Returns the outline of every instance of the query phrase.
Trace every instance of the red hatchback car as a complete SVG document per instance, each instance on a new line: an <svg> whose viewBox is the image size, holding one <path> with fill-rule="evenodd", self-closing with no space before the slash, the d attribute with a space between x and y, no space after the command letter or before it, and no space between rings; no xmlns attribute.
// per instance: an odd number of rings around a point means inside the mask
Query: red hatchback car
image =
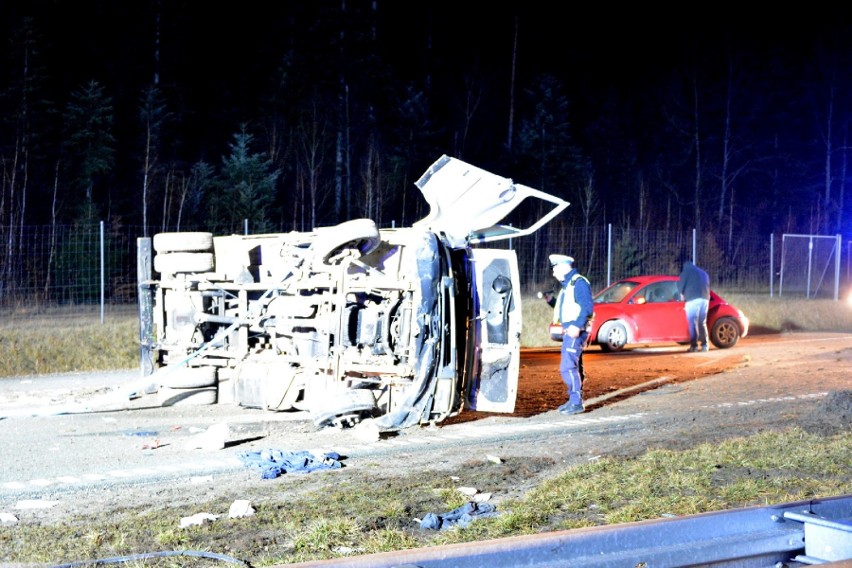
<svg viewBox="0 0 852 568"><path fill-rule="evenodd" d="M648 275L625 278L612 284L594 296L595 315L589 344L597 344L606 352L620 351L628 345L673 342L681 344L689 344L689 335L682 301L677 288L678 276L662 275ZM741 337L745 337L748 333L749 321L742 311L711 291L707 322L709 339L715 347L722 349L733 347Z"/></svg>

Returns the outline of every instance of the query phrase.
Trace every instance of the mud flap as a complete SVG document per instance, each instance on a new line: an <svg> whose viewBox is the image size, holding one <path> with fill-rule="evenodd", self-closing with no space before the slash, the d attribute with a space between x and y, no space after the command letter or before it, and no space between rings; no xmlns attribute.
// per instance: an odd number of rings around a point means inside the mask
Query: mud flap
<svg viewBox="0 0 852 568"><path fill-rule="evenodd" d="M468 383L467 406L476 411L511 413L514 409L516 399L520 358L520 339L522 323L520 289L516 255L512 250L476 249L471 252L475 286L474 295L474 306L476 317L473 327L476 349L472 380Z"/></svg>

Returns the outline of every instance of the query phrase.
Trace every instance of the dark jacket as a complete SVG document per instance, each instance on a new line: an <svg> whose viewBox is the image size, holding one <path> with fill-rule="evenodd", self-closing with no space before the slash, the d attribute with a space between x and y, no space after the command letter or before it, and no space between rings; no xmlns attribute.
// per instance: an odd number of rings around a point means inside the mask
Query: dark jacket
<svg viewBox="0 0 852 568"><path fill-rule="evenodd" d="M678 289L685 301L688 301L701 298L709 300L710 296L709 277L707 273L690 261L683 262L683 268L679 276Z"/></svg>

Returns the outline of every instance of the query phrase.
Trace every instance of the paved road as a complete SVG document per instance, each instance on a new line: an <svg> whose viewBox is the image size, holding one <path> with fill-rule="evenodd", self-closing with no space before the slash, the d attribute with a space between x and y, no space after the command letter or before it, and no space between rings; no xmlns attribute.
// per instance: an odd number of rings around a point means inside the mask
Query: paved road
<svg viewBox="0 0 852 568"><path fill-rule="evenodd" d="M49 378L0 380L0 455L4 456L0 476L0 511L21 499L73 498L74 491L152 483L187 484L208 476L245 475L246 465L238 458L241 451L263 447L339 452L350 461L430 449L430 455L476 444L484 452L509 445L552 445L609 444L603 437L623 441L656 435L661 423L687 423L700 413L714 418L720 426L735 421L729 414L746 412L772 420L794 407L802 413L816 409L831 388L849 388L847 372L852 341L850 334L794 334L753 341L748 348L749 366L675 385L663 377L648 380L621 396L613 391L586 401L594 410L578 416L565 417L551 411L528 417L489 417L436 428L412 428L396 436L373 441L360 436L358 430L316 429L304 413L275 413L226 405L158 408L153 395L129 396L141 386L135 371L90 375L67 375ZM209 444L212 424L228 424L224 447ZM803 350L820 356L821 376L806 371L815 364L795 358ZM645 358L660 366L660 350L634 353L634 364L641 369ZM780 379L782 368L798 377L795 381Z"/></svg>

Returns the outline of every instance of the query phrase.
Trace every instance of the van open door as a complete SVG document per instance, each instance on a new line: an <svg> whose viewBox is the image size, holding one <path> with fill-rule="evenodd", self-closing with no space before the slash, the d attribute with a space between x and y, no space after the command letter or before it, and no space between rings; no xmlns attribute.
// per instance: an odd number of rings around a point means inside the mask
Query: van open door
<svg viewBox="0 0 852 568"><path fill-rule="evenodd" d="M520 286L516 254L513 250L493 249L476 249L471 251L471 262L473 270L475 319L472 326L475 347L472 374L472 380L468 382L466 406L472 410L487 412L514 412L519 372L521 327L522 321Z"/></svg>
<svg viewBox="0 0 852 568"><path fill-rule="evenodd" d="M419 189L430 206L430 213L412 226L429 228L436 233L443 233L452 247L463 248L472 243L482 243L506 240L531 234L549 222L570 205L566 200L515 182L510 179L489 172L456 159L444 155L431 166L415 184ZM504 222L510 214L525 203L539 212L539 216L530 226L518 227Z"/></svg>

